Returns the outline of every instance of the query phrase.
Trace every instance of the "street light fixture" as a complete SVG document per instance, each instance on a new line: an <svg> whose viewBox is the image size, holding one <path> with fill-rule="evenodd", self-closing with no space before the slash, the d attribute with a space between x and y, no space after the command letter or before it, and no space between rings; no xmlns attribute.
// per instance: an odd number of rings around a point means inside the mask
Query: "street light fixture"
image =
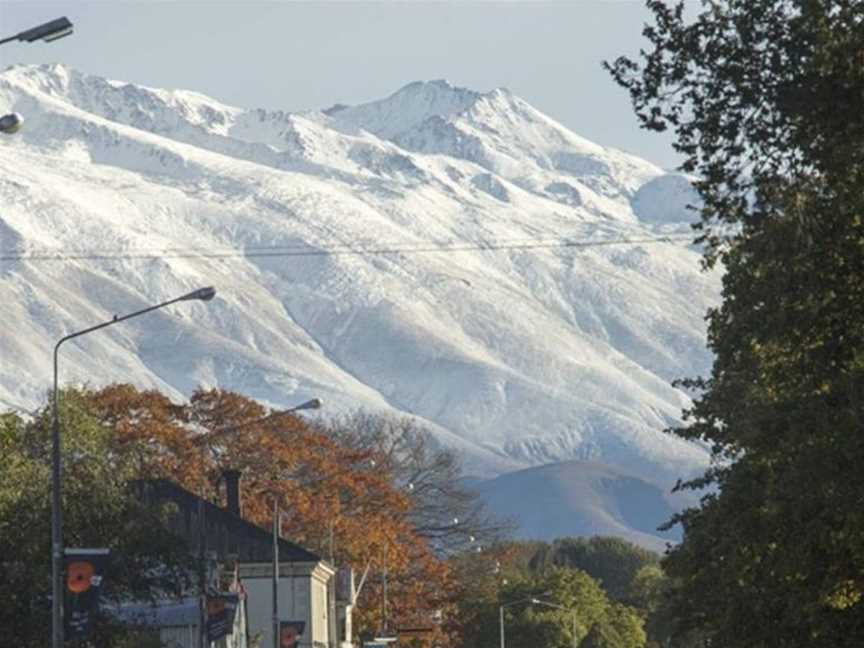
<svg viewBox="0 0 864 648"><path fill-rule="evenodd" d="M61 485L61 449L58 378L58 352L64 342L126 320L136 317L181 301L194 300L210 301L215 295L215 288L206 287L168 301L119 317L115 315L113 319L77 332L66 335L56 343L54 350L53 419L52 442L52 614L52 648L63 648L64 630L62 620L63 609L62 570L62 515L60 491Z"/></svg>
<svg viewBox="0 0 864 648"><path fill-rule="evenodd" d="M320 409L323 404L321 400L317 398L313 398L291 409L290 411L295 411L313 409Z"/></svg>
<svg viewBox="0 0 864 648"><path fill-rule="evenodd" d="M73 33L73 24L64 16L19 33L13 36L0 40L0 45L13 41L18 41L33 42L40 40L47 42L51 42L69 35Z"/></svg>
<svg viewBox="0 0 864 648"><path fill-rule="evenodd" d="M15 112L0 117L0 132L7 134L12 134L17 132L23 124L23 117L18 113L13 113Z"/></svg>
<svg viewBox="0 0 864 648"><path fill-rule="evenodd" d="M542 605L547 607L559 609L572 614L572 636L573 648L577 648L577 636L576 632L577 626L577 614L575 609L568 608L564 606L546 601L535 598L531 602L537 605Z"/></svg>

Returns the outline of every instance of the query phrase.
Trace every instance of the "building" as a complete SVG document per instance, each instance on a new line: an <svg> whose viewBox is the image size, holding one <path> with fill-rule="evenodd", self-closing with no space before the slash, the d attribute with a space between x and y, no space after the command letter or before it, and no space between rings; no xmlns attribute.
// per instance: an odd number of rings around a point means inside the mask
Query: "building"
<svg viewBox="0 0 864 648"><path fill-rule="evenodd" d="M259 636L262 648L273 646L273 569L274 545L272 532L243 519L240 508L240 474L234 470L224 473L228 506L222 508L201 498L168 480L149 480L137 482L135 486L138 497L148 504L169 504L169 528L182 537L208 559L207 579L209 588L217 585L221 570L235 569L245 591L245 626L250 637ZM346 637L344 628L350 628L350 620L345 623L346 610L350 610L348 603L337 599L335 569L318 555L285 539L279 538L278 614L280 622L298 622L305 627L297 648L336 648L342 639L350 642L350 636ZM188 648L197 648L199 622L187 634L193 642Z"/></svg>

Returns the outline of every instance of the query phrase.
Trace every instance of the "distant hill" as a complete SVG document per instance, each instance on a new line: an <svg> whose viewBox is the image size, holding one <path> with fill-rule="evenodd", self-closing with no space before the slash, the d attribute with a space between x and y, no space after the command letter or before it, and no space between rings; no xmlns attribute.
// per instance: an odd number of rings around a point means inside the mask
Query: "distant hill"
<svg viewBox="0 0 864 648"><path fill-rule="evenodd" d="M509 473L474 485L493 513L514 520L519 526L515 536L521 539L551 540L571 536L614 536L626 539L647 549L662 552L668 542L680 540L680 529L674 528L663 533L656 529L690 500L685 496L673 496L665 489L641 479L593 462L569 461Z"/></svg>

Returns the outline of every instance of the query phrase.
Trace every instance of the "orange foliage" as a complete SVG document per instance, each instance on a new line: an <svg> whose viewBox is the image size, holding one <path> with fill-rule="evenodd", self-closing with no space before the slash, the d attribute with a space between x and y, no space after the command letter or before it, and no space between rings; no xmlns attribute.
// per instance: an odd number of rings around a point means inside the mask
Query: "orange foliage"
<svg viewBox="0 0 864 648"><path fill-rule="evenodd" d="M221 502L221 474L228 469L242 470L242 509L244 518L266 527L271 523L274 496L284 514L280 523L283 535L340 565L352 565L359 577L370 569L353 622L359 631L378 632L381 628L382 572L388 572L388 624L391 630L401 627L429 626L435 610L450 610L453 589L448 566L431 552L425 540L418 537L407 519L412 500L395 486L393 476L380 468L388 464L371 451L345 448L295 414L277 412L239 394L220 390L197 390L187 403L176 404L158 391L139 391L130 385L114 385L85 394L95 415L116 430L117 450L136 455L141 478L165 477L214 502ZM437 626L434 641L440 645L441 629ZM419 645L430 644L431 640L422 640Z"/></svg>

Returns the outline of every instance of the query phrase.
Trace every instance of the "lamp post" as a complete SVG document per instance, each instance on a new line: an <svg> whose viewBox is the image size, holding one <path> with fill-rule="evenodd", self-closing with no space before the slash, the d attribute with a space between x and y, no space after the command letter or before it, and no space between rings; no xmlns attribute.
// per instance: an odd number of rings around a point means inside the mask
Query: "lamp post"
<svg viewBox="0 0 864 648"><path fill-rule="evenodd" d="M273 501L273 547L272 551L273 555L272 611L273 619L273 648L279 648L280 641L279 614L279 602L278 587L280 575L279 558L279 550L278 545L280 525L280 514L278 500L274 492ZM279 416L292 412L308 409L319 409L322 404L320 399L315 398L305 402L291 409L278 413ZM277 415L273 415L263 420L270 420Z"/></svg>
<svg viewBox="0 0 864 648"><path fill-rule="evenodd" d="M500 643L500 648L505 648L504 610L508 607L522 603L538 603L539 600L535 596L522 598L503 604L499 606L499 621ZM552 593L547 591L539 594L539 596L547 596Z"/></svg>
<svg viewBox="0 0 864 648"><path fill-rule="evenodd" d="M273 648L279 648L278 586L279 578L279 553L278 549L280 513L276 493L273 491L272 551L273 555L272 566L272 604ZM313 398L286 410L282 410L261 418L228 427L218 429L211 433L200 437L196 440L196 444L200 444L203 452L206 443L214 439L234 433L250 426L271 421L292 413L304 410L316 410L322 408L322 401L318 398ZM206 533L204 529L204 510L203 501L204 493L202 488L201 498L199 498L199 515L201 534L199 545L201 554L199 579L201 592L200 597L200 622L202 630L199 634L201 647L205 646L205 634L203 629L206 623L205 613L206 609L206 596L205 587L206 575L204 571L204 559L206 551ZM203 467L203 453L201 457Z"/></svg>
<svg viewBox="0 0 864 648"><path fill-rule="evenodd" d="M505 648L505 638L504 615L505 608L522 603L532 603L537 600L533 597L527 597L499 605L499 626L500 648ZM547 595L549 592L545 592L541 595Z"/></svg>
<svg viewBox="0 0 864 648"><path fill-rule="evenodd" d="M557 604L534 598L531 602L538 605L542 605L547 607L559 609L572 614L572 636L573 648L578 648L576 632L577 624L577 617L576 610Z"/></svg>
<svg viewBox="0 0 864 648"><path fill-rule="evenodd" d="M70 35L73 31L73 25L66 17L62 17L7 38L0 40L0 45L13 41L21 41L32 42L39 40L50 42ZM17 132L23 124L23 119L20 114L14 112L0 117L0 133L9 134Z"/></svg>
<svg viewBox="0 0 864 648"><path fill-rule="evenodd" d="M214 297L216 292L213 287L205 287L177 298L120 317L116 316L111 320L65 336L58 341L54 349L53 414L52 445L52 618L52 648L62 648L64 639L64 630L62 620L62 557L63 553L62 540L61 475L61 448L58 377L58 352L64 342L111 325L136 317L181 301L201 300L208 301Z"/></svg>

